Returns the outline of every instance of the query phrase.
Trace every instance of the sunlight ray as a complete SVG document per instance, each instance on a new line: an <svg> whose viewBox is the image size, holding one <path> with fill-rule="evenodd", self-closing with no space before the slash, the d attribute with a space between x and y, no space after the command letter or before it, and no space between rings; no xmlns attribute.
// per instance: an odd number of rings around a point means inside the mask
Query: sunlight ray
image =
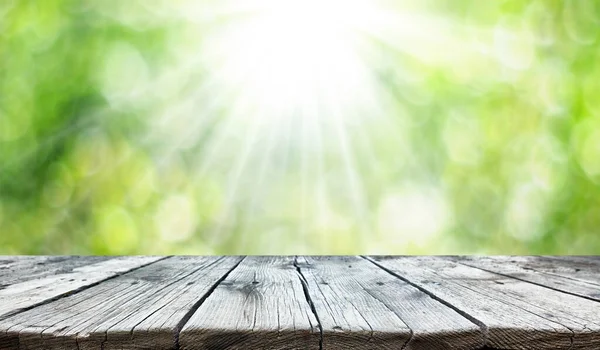
<svg viewBox="0 0 600 350"><path fill-rule="evenodd" d="M269 130L267 134L266 145L257 169L258 173L251 192L248 208L245 213L239 240L240 247L242 248L249 245L254 237L253 230L257 228L253 226L256 222L256 217L262 218L265 214L265 208L269 204L264 202L270 200L269 195L273 195L267 179L270 178L271 182L276 180L273 176L273 162L272 158L276 147L278 145L276 136L280 131L276 123L266 126Z"/></svg>
<svg viewBox="0 0 600 350"><path fill-rule="evenodd" d="M218 244L226 239L224 235L224 229L229 225L228 235L234 230L231 230L233 221L232 212L239 203L239 191L242 184L242 179L249 160L254 152L260 152L260 150L256 147L261 130L261 125L260 121L252 124L243 137L242 145L234 159L231 169L227 177L226 184L224 188L225 192L225 202L222 211L217 219L216 225L210 233L210 240L211 244ZM244 107L242 103L239 107ZM239 220L236 217L235 221Z"/></svg>

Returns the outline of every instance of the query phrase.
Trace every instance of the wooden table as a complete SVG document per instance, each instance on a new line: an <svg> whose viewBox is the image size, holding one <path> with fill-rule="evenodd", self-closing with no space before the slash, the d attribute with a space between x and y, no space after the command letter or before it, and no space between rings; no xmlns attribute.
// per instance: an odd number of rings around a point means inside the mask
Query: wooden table
<svg viewBox="0 0 600 350"><path fill-rule="evenodd" d="M447 349L600 349L600 257L592 257L216 257L58 257L0 256L0 349L388 349L426 350Z"/></svg>

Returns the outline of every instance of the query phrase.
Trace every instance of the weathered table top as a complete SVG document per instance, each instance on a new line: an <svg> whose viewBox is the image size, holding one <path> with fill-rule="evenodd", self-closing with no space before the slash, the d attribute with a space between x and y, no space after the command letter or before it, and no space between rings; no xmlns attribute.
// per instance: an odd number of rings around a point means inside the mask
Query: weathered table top
<svg viewBox="0 0 600 350"><path fill-rule="evenodd" d="M0 349L366 349L600 349L600 257L227 257L58 257L0 256Z"/></svg>

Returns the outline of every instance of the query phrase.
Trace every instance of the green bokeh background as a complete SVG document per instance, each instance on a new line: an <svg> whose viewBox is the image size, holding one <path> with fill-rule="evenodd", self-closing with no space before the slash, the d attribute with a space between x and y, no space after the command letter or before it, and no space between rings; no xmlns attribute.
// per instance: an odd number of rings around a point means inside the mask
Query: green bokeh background
<svg viewBox="0 0 600 350"><path fill-rule="evenodd" d="M214 140L238 102L235 93L205 87L213 68L193 61L215 29L237 20L234 14L214 15L217 1L99 0L0 0L0 254L449 254L597 254L600 250L600 5L596 0L536 0L388 2L389 13L412 11L450 27L439 49L416 54L395 48L394 40L372 40L367 64L385 98L385 123L362 118L359 125L343 124L352 161L349 171L346 154L325 143L319 154L290 141L301 125L292 125L270 152L265 144L256 145L245 163L237 159L244 150L244 123L234 123L231 139L225 138L216 149ZM194 131L182 147L179 141L187 129ZM178 114L175 110L188 102L195 106ZM165 125L156 114L173 114ZM414 27L413 31L427 34L428 28ZM200 108L217 100L211 108Z"/></svg>

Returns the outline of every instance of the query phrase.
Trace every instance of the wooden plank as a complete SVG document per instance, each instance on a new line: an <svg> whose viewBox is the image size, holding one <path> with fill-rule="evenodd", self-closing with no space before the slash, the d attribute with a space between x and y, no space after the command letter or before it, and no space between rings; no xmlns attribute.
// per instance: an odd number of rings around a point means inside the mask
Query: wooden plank
<svg viewBox="0 0 600 350"><path fill-rule="evenodd" d="M370 262L358 257L303 257L297 259L301 273L305 276L309 293L323 330L323 349L431 349L479 349L484 346L484 336L481 328L465 318L452 309L435 300L418 289L384 271Z"/></svg>
<svg viewBox="0 0 600 350"><path fill-rule="evenodd" d="M487 345L494 348L507 349L598 349L600 345L600 317L600 304L590 300L563 293L536 285L452 262L446 259L431 257L409 257L399 258L373 257L374 261L429 293L451 305L467 315L487 326Z"/></svg>
<svg viewBox="0 0 600 350"><path fill-rule="evenodd" d="M20 311L91 285L161 259L160 257L118 257L86 265L93 260L82 259L83 266L79 266L70 259L63 260L64 269L52 267L39 274L34 273L30 274L24 273L27 277L21 278L16 276L6 280L15 281L0 290L0 318L13 314ZM23 266L27 266L31 261L19 265L16 271L22 271ZM48 261L45 257L40 262Z"/></svg>
<svg viewBox="0 0 600 350"><path fill-rule="evenodd" d="M542 257L532 256L495 256L493 257L457 257L456 261L466 265L497 273L544 286L568 293L595 300L600 302L600 264L591 262L581 261L563 261L557 262L556 260Z"/></svg>
<svg viewBox="0 0 600 350"><path fill-rule="evenodd" d="M104 282L94 287L19 314L0 322L0 330L4 330L5 344L18 344L20 349L120 349L171 349L176 347L177 337L181 325L216 284L239 263L242 257L172 257Z"/></svg>
<svg viewBox="0 0 600 350"><path fill-rule="evenodd" d="M0 290L4 289L10 285L20 283L34 279L40 279L47 276L70 272L75 268L96 263L110 259L109 257L83 256L0 256Z"/></svg>
<svg viewBox="0 0 600 350"><path fill-rule="evenodd" d="M294 265L292 257L247 257L214 291L191 317L180 334L180 345L182 349L226 349L230 350L263 349L319 349L320 336L318 323L306 299L300 277Z"/></svg>
<svg viewBox="0 0 600 350"><path fill-rule="evenodd" d="M491 349L600 349L600 304L596 293L600 292L600 260L589 257L378 257L369 258L389 272L360 257L270 257L189 257L160 258L58 257L0 257L0 316L0 350L35 349L279 349L405 349L410 350L481 349L484 345Z"/></svg>
<svg viewBox="0 0 600 350"><path fill-rule="evenodd" d="M545 273L562 276L568 278L583 281L597 285L600 285L600 257L557 257L541 257L536 262L535 266L526 266L524 267L542 271Z"/></svg>
<svg viewBox="0 0 600 350"><path fill-rule="evenodd" d="M563 256L542 256L546 258L564 261L586 262L591 263L595 262L596 263L600 263L600 256L596 255L578 255L580 256L572 255L568 255Z"/></svg>

